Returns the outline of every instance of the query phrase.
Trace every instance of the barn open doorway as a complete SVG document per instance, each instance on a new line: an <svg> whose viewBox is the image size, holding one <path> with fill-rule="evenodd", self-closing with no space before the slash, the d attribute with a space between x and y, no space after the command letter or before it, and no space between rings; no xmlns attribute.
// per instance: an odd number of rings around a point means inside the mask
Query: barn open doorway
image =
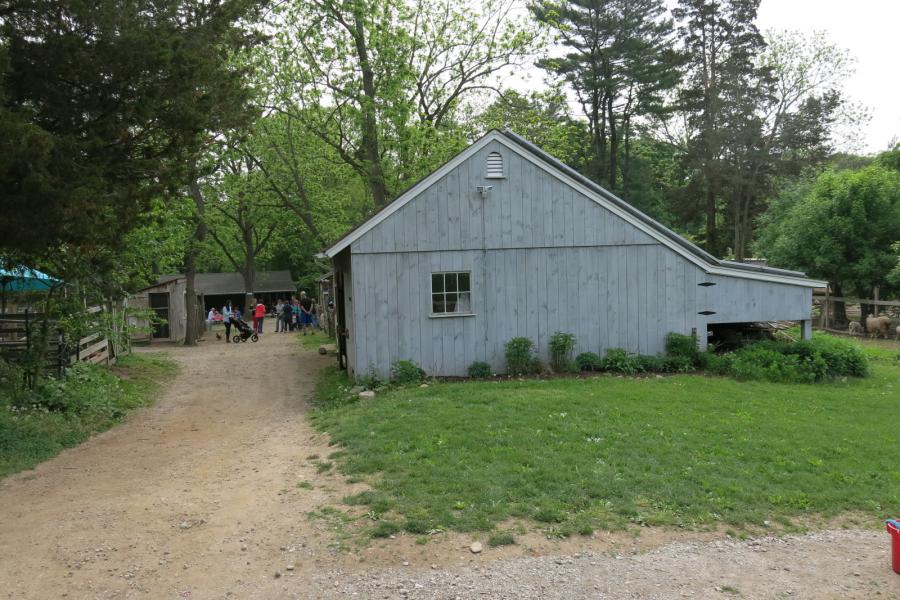
<svg viewBox="0 0 900 600"><path fill-rule="evenodd" d="M152 339L170 339L169 316L170 301L169 301L170 293L149 293L149 306L156 314L162 322L157 322L153 324Z"/></svg>

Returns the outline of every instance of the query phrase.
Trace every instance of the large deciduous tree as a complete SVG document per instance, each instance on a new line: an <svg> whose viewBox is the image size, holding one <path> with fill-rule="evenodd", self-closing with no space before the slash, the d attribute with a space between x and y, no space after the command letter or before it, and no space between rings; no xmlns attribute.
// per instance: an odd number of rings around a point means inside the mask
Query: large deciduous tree
<svg viewBox="0 0 900 600"><path fill-rule="evenodd" d="M488 0L476 6L461 0L306 0L288 5L276 13L278 34L269 52L260 58L270 67L267 82L272 110L294 114L304 127L332 147L342 161L356 172L366 184L377 209L388 203L397 193L450 156L465 143L461 135L448 127L461 103L473 93L494 87L493 77L506 68L523 60L536 36L528 25L511 17L514 0Z"/></svg>
<svg viewBox="0 0 900 600"><path fill-rule="evenodd" d="M796 185L780 196L761 220L761 230L756 249L774 265L803 270L811 276L830 281L834 295L855 294L868 298L876 285L888 293L899 288L890 279L891 270L896 266L897 257L892 247L900 238L900 172L876 163L858 171L826 171L813 181ZM835 322L846 322L841 302L836 308Z"/></svg>

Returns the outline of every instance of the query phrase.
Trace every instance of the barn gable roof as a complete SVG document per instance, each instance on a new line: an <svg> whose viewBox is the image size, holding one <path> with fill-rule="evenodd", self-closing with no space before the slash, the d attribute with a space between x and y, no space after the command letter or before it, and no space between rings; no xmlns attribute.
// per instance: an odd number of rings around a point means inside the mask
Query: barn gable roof
<svg viewBox="0 0 900 600"><path fill-rule="evenodd" d="M693 263L709 274L729 276L812 287L826 287L826 282L809 279L804 273L782 269L720 260L674 232L533 144L509 130L492 130L455 156L442 166L409 188L397 198L360 225L349 232L325 251L327 257L332 258L415 198L422 192L491 142L495 141L569 185Z"/></svg>

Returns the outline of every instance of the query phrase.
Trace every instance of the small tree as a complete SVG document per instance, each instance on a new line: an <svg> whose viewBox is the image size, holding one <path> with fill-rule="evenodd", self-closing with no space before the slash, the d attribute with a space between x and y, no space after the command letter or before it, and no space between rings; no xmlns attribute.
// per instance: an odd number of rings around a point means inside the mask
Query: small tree
<svg viewBox="0 0 900 600"><path fill-rule="evenodd" d="M900 288L889 280L889 275L897 263L897 256L892 246L900 237L900 172L876 164L858 171L826 171L812 183L797 187L777 200L763 220L757 251L768 258L772 264L805 271L808 275L828 280L836 297L849 293L867 296L876 285L889 293ZM835 322L846 322L843 303L836 303Z"/></svg>

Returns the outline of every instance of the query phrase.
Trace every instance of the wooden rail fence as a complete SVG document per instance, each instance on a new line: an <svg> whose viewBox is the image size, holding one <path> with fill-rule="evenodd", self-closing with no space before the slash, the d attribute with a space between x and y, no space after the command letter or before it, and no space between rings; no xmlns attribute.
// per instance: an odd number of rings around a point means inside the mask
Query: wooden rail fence
<svg viewBox="0 0 900 600"><path fill-rule="evenodd" d="M37 337L45 326L48 338L42 362L46 372L62 376L68 367L80 361L110 365L115 363L117 353L114 345L100 332L91 333L79 339L77 343L67 343L63 332L56 321L47 319L45 314L26 310L21 313L10 313L0 314L0 357L14 364L22 364L26 362L38 342ZM90 307L88 313L97 314L103 311L103 307ZM35 372L26 375L29 385L34 385Z"/></svg>

